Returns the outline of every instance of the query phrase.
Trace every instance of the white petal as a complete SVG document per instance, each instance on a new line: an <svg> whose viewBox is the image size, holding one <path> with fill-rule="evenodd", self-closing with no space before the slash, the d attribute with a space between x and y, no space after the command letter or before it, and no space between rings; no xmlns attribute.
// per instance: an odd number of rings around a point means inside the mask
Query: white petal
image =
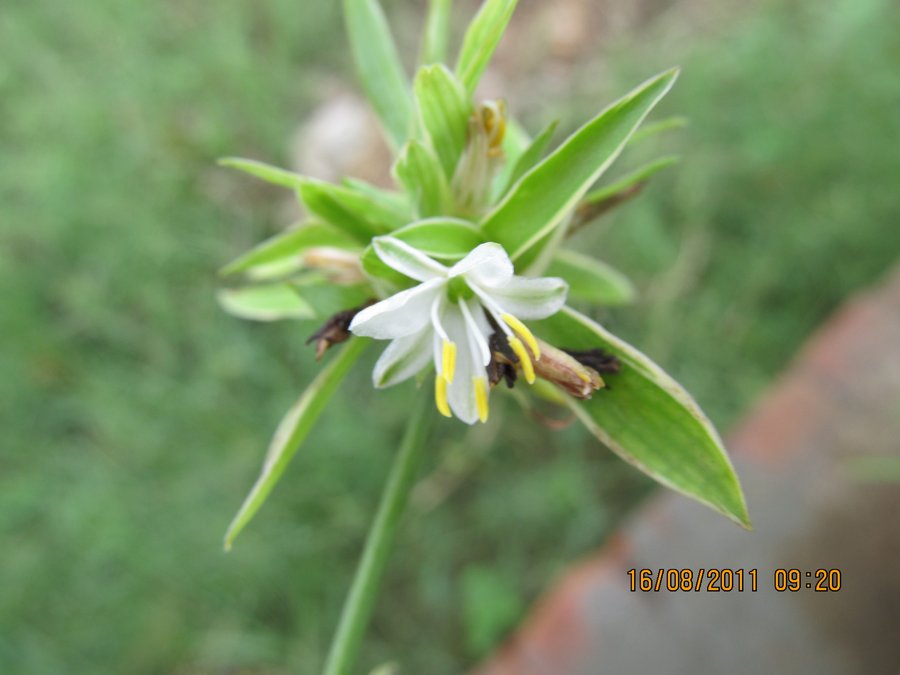
<svg viewBox="0 0 900 675"><path fill-rule="evenodd" d="M422 329L430 320L430 306L437 294L443 292L444 279L434 279L396 294L363 310L356 315L350 325L350 331L358 335L380 339L393 339L409 335Z"/></svg>
<svg viewBox="0 0 900 675"><path fill-rule="evenodd" d="M450 277L465 275L468 280L485 285L492 286L501 284L512 277L514 270L512 263L503 247L497 243L489 242L478 246L474 249L464 258L454 265L449 271Z"/></svg>
<svg viewBox="0 0 900 675"><path fill-rule="evenodd" d="M482 334L488 339L496 331L490 323L485 315L485 310L477 300L478 299L469 299L469 306L472 310L473 316Z"/></svg>
<svg viewBox="0 0 900 675"><path fill-rule="evenodd" d="M418 332L393 340L381 355L376 363L373 373L373 381L376 388L388 387L403 381L419 372L428 362L430 355L430 344L433 334L429 326Z"/></svg>
<svg viewBox="0 0 900 675"><path fill-rule="evenodd" d="M385 236L373 239L372 245L379 258L386 264L395 270L413 279L424 282L438 277L443 278L447 276L447 268L418 250L406 243L393 237Z"/></svg>
<svg viewBox="0 0 900 675"><path fill-rule="evenodd" d="M559 278L527 278L516 276L503 283L490 288L483 285L475 291L486 295L503 311L522 319L540 319L545 318L557 312L565 302L568 290L567 282Z"/></svg>
<svg viewBox="0 0 900 675"><path fill-rule="evenodd" d="M485 375L485 368L477 363L477 359L473 358L465 321L457 305L450 303L443 316L444 324L449 336L458 346L455 376L453 382L448 385L448 399L449 405L454 415L467 424L473 424L479 420L472 377Z"/></svg>
<svg viewBox="0 0 900 675"><path fill-rule="evenodd" d="M491 357L491 353L488 341L489 336L493 332L490 328L483 330L483 324L477 321L476 316L481 316L483 319L483 311L480 304L473 299L469 300L461 300L459 305L465 319L472 344L479 363L486 367L490 361ZM485 318L484 324L488 324Z"/></svg>
<svg viewBox="0 0 900 675"><path fill-rule="evenodd" d="M446 309L449 304L443 295L439 295L432 305L430 317L433 331L433 351L434 365L436 373L442 373L444 341L452 341L444 326Z"/></svg>

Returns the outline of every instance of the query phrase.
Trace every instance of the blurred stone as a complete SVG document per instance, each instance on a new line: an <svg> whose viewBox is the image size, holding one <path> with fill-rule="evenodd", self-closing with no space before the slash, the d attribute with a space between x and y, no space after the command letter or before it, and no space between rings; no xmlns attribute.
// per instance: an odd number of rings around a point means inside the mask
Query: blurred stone
<svg viewBox="0 0 900 675"><path fill-rule="evenodd" d="M332 182L338 182L345 176L360 178L378 185L388 186L392 184L389 171L392 157L383 137L379 122L364 98L352 93L340 91L327 99L311 113L307 119L294 133L290 142L290 152L292 167L300 173Z"/></svg>

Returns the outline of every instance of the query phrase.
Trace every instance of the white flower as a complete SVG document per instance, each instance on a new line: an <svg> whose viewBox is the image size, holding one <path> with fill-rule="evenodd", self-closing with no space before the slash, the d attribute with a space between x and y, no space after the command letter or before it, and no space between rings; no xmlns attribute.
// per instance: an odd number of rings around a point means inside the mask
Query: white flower
<svg viewBox="0 0 900 675"><path fill-rule="evenodd" d="M432 356L437 373L435 387L436 404L442 414L449 417L451 412L468 424L487 420L489 384L487 368L492 356L489 340L495 331L504 335L528 383L534 382L533 360L541 359L538 343L520 319L540 319L554 314L565 302L568 286L561 278L527 278L515 276L512 263L503 248L498 243L486 243L478 246L459 262L448 268L402 241L386 236L373 239L373 247L380 259L395 270L421 283L358 312L349 327L353 334L392 341L376 363L373 378L376 387L387 387L413 376L425 367Z"/></svg>

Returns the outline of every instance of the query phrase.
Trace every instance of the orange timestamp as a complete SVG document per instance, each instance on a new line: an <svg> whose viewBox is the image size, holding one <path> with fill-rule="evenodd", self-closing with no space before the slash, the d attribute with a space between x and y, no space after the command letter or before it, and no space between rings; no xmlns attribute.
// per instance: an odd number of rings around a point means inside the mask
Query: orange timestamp
<svg viewBox="0 0 900 675"><path fill-rule="evenodd" d="M779 568L774 571L774 587L776 591L781 592L787 591L792 592L803 590L812 590L816 592L836 592L841 590L842 582L841 570L835 568L831 569L821 568L813 570L787 569Z"/></svg>
<svg viewBox="0 0 900 675"><path fill-rule="evenodd" d="M631 568L627 572L630 592L658 592L662 591L677 592L758 592L759 571L755 568L739 569L717 568L680 569L676 568L644 569ZM773 573L773 587L776 592L811 590L817 592L836 592L842 589L842 575L840 569L821 568L813 570L778 568Z"/></svg>
<svg viewBox="0 0 900 675"><path fill-rule="evenodd" d="M700 592L756 592L758 587L758 570L754 568L744 569L712 568L691 569L661 568L656 570L631 568L627 571L630 591L655 592L665 591Z"/></svg>

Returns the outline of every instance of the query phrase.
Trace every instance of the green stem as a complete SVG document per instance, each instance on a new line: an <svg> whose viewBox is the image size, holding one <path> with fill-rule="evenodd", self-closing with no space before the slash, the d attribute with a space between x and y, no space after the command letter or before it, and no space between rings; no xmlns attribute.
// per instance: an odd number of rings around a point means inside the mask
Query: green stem
<svg viewBox="0 0 900 675"><path fill-rule="evenodd" d="M429 397L420 393L412 411L402 444L396 456L374 521L368 535L364 551L349 593L345 601L337 631L333 640L323 675L348 675L355 661L359 646L372 612L399 522L404 512L423 450L429 419Z"/></svg>

